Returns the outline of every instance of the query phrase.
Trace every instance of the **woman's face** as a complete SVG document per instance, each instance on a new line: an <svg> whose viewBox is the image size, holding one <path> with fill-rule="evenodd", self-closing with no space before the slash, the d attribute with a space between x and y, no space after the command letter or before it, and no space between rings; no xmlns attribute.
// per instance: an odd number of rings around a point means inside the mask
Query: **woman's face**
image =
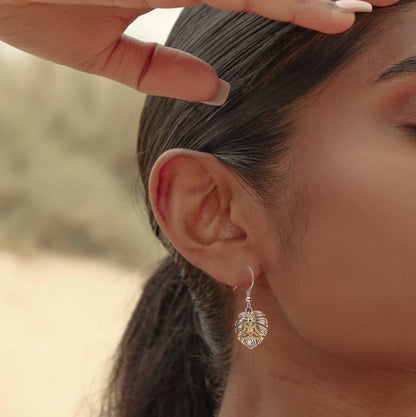
<svg viewBox="0 0 416 417"><path fill-rule="evenodd" d="M389 29L384 31L368 49L308 100L299 112L297 140L298 150L295 166L296 180L305 193L308 227L296 241L289 267L293 273L279 276L276 260L269 261L267 273L274 275L272 282L273 289L285 314L298 331L315 344L336 355L371 358L379 363L416 369L416 58L408 62L407 72L379 79L382 74L395 64L416 55L416 8L397 16Z"/></svg>

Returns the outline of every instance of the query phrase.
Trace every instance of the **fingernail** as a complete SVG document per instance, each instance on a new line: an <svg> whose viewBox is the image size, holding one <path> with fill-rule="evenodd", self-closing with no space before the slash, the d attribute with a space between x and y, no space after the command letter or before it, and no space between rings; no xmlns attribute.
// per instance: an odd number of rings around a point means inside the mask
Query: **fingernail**
<svg viewBox="0 0 416 417"><path fill-rule="evenodd" d="M362 0L339 0L334 2L335 5L339 8L344 11L357 12L371 12L372 10L372 4Z"/></svg>
<svg viewBox="0 0 416 417"><path fill-rule="evenodd" d="M209 105L218 106L223 105L227 99L229 95L230 89L230 84L224 80L220 79L219 80L219 86L218 90L216 94L211 100L204 102L201 103Z"/></svg>

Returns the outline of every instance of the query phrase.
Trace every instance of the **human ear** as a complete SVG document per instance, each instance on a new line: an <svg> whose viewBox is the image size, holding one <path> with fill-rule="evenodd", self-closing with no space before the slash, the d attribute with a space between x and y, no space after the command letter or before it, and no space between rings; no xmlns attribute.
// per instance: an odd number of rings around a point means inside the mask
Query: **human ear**
<svg viewBox="0 0 416 417"><path fill-rule="evenodd" d="M158 223L166 236L177 250L190 262L214 278L230 286L241 286L250 285L251 279L245 267L250 265L257 277L262 271L256 251L256 234L252 232L254 226L252 217L253 213L259 214L259 203L244 186L242 180L227 166L211 154L184 149L172 149L161 155L155 163L150 174L149 187L149 194L153 212Z"/></svg>

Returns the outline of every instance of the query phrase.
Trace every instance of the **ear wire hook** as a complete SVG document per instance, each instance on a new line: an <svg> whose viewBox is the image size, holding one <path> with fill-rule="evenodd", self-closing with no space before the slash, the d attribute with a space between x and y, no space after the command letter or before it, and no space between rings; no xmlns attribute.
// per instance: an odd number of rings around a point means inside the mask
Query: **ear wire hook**
<svg viewBox="0 0 416 417"><path fill-rule="evenodd" d="M254 285L254 273L251 267L249 266L245 266L250 270L252 277L252 283L250 287L247 291L247 296L248 298L251 294L251 291ZM238 287L236 285L233 289L234 292Z"/></svg>
<svg viewBox="0 0 416 417"><path fill-rule="evenodd" d="M247 291L247 296L248 298L251 294L251 291L254 285L254 273L251 267L249 266L245 266L250 270L252 277L252 283L250 287Z"/></svg>

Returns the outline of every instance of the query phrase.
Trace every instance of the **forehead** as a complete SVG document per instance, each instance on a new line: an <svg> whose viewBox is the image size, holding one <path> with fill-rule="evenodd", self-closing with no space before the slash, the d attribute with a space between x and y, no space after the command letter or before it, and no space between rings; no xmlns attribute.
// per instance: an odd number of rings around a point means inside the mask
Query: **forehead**
<svg viewBox="0 0 416 417"><path fill-rule="evenodd" d="M382 124L389 120L409 103L416 98L416 72L378 82L378 78L392 66L416 54L416 1L398 9L391 9L389 13L379 17L381 24L370 34L370 38L350 61L332 76L300 100L297 107L295 127L296 133L292 139L299 145L297 149L306 155L306 150L326 143L326 138L331 138L329 146L333 146L347 134L351 142L356 136L363 144L363 134L368 142L372 137L369 130L364 134L365 129L370 129L376 123Z"/></svg>
<svg viewBox="0 0 416 417"><path fill-rule="evenodd" d="M399 8L392 8L378 19L377 25L371 32L355 56L334 75L312 92L312 96L333 93L339 96L341 92L343 97L354 95L366 96L371 91L383 89L388 82L377 82L380 76L391 67L403 60L416 55L416 1ZM397 77L397 85L400 78L405 82L408 77ZM413 76L416 80L416 71Z"/></svg>

